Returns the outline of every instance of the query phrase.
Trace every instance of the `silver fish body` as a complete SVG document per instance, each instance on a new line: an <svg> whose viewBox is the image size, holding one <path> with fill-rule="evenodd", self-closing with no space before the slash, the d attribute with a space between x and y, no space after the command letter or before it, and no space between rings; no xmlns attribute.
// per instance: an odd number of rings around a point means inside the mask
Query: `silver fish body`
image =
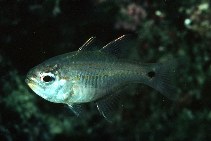
<svg viewBox="0 0 211 141"><path fill-rule="evenodd" d="M155 64L142 64L137 62L121 59L112 54L111 55L107 49L113 47L113 44L123 38L118 38L106 46L99 50L92 51L88 51L81 48L77 51L54 57L44 62L30 70L27 76L26 81L30 88L37 94L43 98L51 102L68 104L74 111L73 106L78 104L91 102L101 100L114 95L117 90L126 85L130 83L143 83L152 87L159 91L171 99L174 99L175 95L173 95L175 88L171 85L169 80L170 74L174 72L174 68L172 63L162 64L161 63ZM98 108L105 117L105 113L103 110L101 102L97 103ZM82 47L87 48L90 43L85 43Z"/></svg>

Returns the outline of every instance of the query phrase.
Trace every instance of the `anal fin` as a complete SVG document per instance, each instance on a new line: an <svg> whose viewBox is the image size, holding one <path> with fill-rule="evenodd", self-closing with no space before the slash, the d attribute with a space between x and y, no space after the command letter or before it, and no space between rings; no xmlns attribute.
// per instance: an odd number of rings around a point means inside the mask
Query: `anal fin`
<svg viewBox="0 0 211 141"><path fill-rule="evenodd" d="M84 116L86 111L84 105L82 104L68 104L69 107L77 117L79 117Z"/></svg>
<svg viewBox="0 0 211 141"><path fill-rule="evenodd" d="M111 95L107 97L101 99L96 102L97 107L100 113L106 120L111 121L112 118L118 107L119 99L120 99L119 94L115 94Z"/></svg>

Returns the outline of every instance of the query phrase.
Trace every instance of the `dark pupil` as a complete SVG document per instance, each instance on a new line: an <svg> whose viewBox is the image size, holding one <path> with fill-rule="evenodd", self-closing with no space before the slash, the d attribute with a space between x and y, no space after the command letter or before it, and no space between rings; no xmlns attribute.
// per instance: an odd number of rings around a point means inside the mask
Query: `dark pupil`
<svg viewBox="0 0 211 141"><path fill-rule="evenodd" d="M54 80L54 78L50 76L45 76L43 79L43 81L48 82L50 82Z"/></svg>

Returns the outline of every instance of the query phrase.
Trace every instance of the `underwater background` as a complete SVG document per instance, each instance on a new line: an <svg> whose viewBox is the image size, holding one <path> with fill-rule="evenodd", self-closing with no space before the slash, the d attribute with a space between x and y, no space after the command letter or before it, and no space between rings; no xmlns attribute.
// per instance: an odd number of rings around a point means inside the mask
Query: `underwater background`
<svg viewBox="0 0 211 141"><path fill-rule="evenodd" d="M211 141L211 42L211 5L209 0L190 0L186 1L162 0L55 0L0 0L0 118L0 141L21 141L94 140L121 140L148 141ZM76 117L66 105L52 103L43 99L30 90L24 81L28 70L45 60L54 56L76 50L88 39L92 36L96 36L98 44L103 45L124 34L135 35L136 37L135 41L130 45L131 51L127 54L128 58L135 58L141 62L160 62L168 60L171 58L179 58L185 65L179 67L179 73L174 84L177 86L179 98L175 101L172 101L163 96L153 89L145 85L134 85L123 91L123 96L121 102L123 105L123 110L118 110L114 116L114 121L111 123L101 117L93 104L89 107L86 118Z"/></svg>

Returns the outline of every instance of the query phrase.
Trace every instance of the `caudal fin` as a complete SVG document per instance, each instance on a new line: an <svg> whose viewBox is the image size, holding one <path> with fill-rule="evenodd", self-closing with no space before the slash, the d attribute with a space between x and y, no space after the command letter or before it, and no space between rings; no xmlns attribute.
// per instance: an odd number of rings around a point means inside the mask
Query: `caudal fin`
<svg viewBox="0 0 211 141"><path fill-rule="evenodd" d="M175 59L174 61L170 61L165 63L158 63L146 65L148 66L147 69L148 72L147 73L148 80L146 83L153 88L157 90L162 94L168 98L172 100L176 100L178 98L177 91L176 87L173 84L173 79L176 78L176 74L177 62Z"/></svg>

